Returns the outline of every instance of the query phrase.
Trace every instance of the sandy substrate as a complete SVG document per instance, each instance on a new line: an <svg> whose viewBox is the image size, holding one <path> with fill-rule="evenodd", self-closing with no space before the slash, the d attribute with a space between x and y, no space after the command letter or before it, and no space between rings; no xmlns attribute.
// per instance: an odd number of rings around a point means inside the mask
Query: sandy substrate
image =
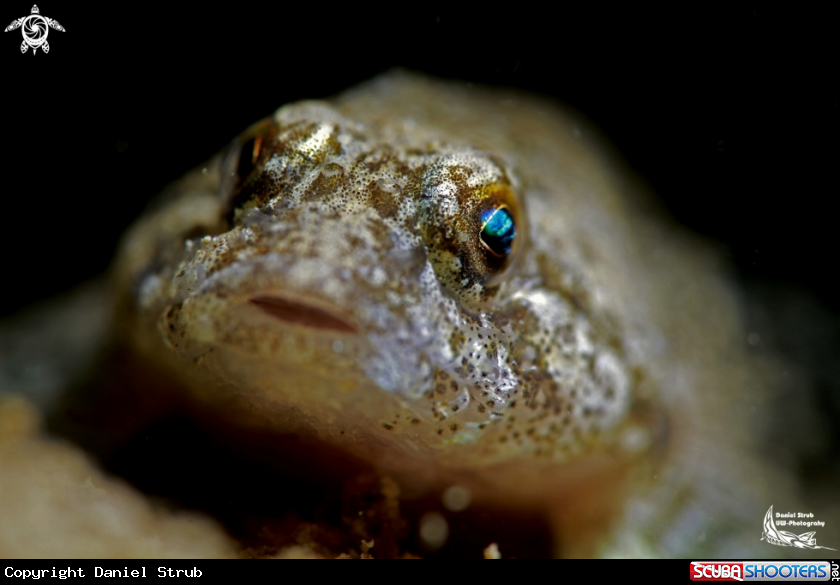
<svg viewBox="0 0 840 585"><path fill-rule="evenodd" d="M214 521L195 513L173 513L153 507L143 496L121 481L105 474L78 448L44 436L40 431L40 415L31 404L16 396L0 396L0 558L220 558L236 556L236 545Z"/></svg>

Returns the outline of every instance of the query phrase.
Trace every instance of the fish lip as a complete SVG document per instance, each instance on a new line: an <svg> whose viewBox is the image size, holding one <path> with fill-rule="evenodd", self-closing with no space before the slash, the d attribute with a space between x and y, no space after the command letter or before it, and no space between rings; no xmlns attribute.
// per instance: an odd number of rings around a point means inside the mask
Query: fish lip
<svg viewBox="0 0 840 585"><path fill-rule="evenodd" d="M298 296L272 291L258 294L251 296L248 301L250 305L254 306L270 316L288 324L314 329L353 334L359 334L359 327L336 308L309 298L303 299Z"/></svg>

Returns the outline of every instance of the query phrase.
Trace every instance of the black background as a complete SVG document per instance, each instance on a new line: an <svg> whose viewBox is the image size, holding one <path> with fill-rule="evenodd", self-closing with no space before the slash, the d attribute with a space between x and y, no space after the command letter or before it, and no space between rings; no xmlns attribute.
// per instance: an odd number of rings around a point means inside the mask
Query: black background
<svg viewBox="0 0 840 585"><path fill-rule="evenodd" d="M667 10L557 7L558 13L510 5L503 10L484 8L458 13L425 5L335 10L327 5L276 3L264 6L242 2L223 6L108 3L100 8L65 2L40 3L41 14L57 19L68 32L50 31L50 54L20 54L20 30L0 34L2 74L2 291L1 315L71 287L105 270L120 234L161 188L220 149L238 132L289 100L325 97L395 66L481 83L519 87L552 96L580 110L600 126L681 223L716 240L744 278L792 284L816 296L835 315L840 309L835 292L838 170L838 35L829 13L772 10L759 6L710 10L695 4ZM30 12L29 2L6 2L1 11L2 26Z"/></svg>

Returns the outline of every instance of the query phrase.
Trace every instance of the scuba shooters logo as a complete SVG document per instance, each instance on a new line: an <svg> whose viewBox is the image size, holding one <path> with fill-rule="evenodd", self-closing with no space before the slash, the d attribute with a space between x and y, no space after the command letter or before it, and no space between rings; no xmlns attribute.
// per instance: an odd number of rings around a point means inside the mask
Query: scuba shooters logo
<svg viewBox="0 0 840 585"><path fill-rule="evenodd" d="M840 580L837 562L821 561L692 561L690 567L690 580L695 581L834 581Z"/></svg>
<svg viewBox="0 0 840 585"><path fill-rule="evenodd" d="M838 550L830 547L819 546L816 544L815 531L808 532L797 535L793 533L778 529L773 518L773 506L771 505L764 518L763 533L761 539L770 544L781 546L790 546L798 548L817 549ZM791 520L780 520L779 525L802 526L824 526L824 522L805 520L801 521ZM793 518L806 519L813 518L813 514L793 513L780 514L776 513L777 518Z"/></svg>

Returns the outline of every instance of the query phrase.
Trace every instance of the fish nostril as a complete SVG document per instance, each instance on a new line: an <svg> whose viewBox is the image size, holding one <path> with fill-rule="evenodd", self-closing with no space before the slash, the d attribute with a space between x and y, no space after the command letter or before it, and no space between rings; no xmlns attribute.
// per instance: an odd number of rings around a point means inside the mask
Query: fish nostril
<svg viewBox="0 0 840 585"><path fill-rule="evenodd" d="M250 303L259 308L269 315L282 321L307 327L353 333L358 333L357 327L347 321L324 310L305 303L274 296L261 296L250 299Z"/></svg>

